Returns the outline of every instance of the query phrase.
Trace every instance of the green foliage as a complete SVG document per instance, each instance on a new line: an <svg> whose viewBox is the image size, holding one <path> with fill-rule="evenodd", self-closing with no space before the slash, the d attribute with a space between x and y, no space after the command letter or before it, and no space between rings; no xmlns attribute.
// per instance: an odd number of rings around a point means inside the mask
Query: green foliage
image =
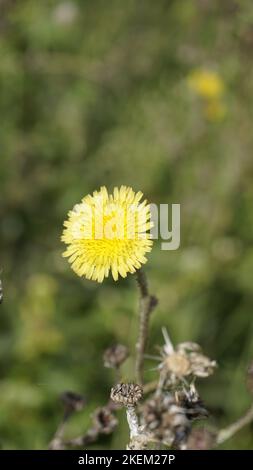
<svg viewBox="0 0 253 470"><path fill-rule="evenodd" d="M0 222L1 274L5 299L0 308L1 335L0 340L0 444L2 448L46 448L62 415L57 396L64 390L71 389L86 394L89 406L72 421L68 433L71 437L87 429L90 412L107 401L114 374L102 367L102 351L114 341L127 342L134 351L137 298L134 277L115 283L109 280L100 285L77 278L61 255L63 247L60 241L62 225L68 210L86 194L103 184L109 187L126 184L143 191L152 203L181 203L182 241L177 252L162 252L158 241L149 257L147 269L152 289L161 301L152 318L149 352L155 353L155 344L161 344L161 326L166 324L174 341L197 340L209 355L220 363L217 373L201 385L203 396L214 416L213 423L222 426L237 418L249 406L250 398L245 388L245 370L252 357L253 238L252 129L253 104L252 31L253 6L251 1L185 0L134 1L70 0L2 0L0 4L0 91L1 127L0 183L1 191ZM224 83L223 103L226 109L224 117L211 119L205 112L205 101L187 86L192 69L214 69ZM252 434L248 427L226 444L226 448L253 448ZM123 420L116 437L100 443L98 447L124 447L127 431ZM123 374L131 378L131 360L127 361ZM147 363L147 376L154 377L153 364Z"/></svg>

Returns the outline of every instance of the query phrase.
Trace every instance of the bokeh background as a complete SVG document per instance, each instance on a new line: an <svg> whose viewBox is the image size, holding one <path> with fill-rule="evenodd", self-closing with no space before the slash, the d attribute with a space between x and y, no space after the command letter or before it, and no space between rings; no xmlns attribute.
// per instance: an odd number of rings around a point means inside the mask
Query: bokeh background
<svg viewBox="0 0 253 470"><path fill-rule="evenodd" d="M160 298L160 304L152 316L149 352L154 353L156 344L162 344L161 326L166 325L174 342L191 340L199 342L207 354L218 361L219 367L215 375L199 383L202 395L212 414L210 423L222 427L239 417L252 401L245 385L245 371L253 356L252 334L253 278L253 132L253 5L251 0L144 0L121 2L117 0L0 0L0 98L1 102L0 152L0 265L5 301L0 307L0 444L2 449L38 449L47 447L63 412L58 395L68 389L85 394L88 401L86 408L70 421L66 434L68 438L80 434L89 426L89 414L98 406L106 403L114 377L112 371L103 368L102 353L105 348L117 341L128 345L134 352L137 299L136 285L133 275L117 283L107 279L102 285L79 279L61 256L63 249L60 237L67 211L86 194L105 184L109 189L124 183L142 191L152 203L181 203L181 246L177 252L162 252L157 241L146 265L152 291ZM222 447L241 449L253 448L253 427L248 426ZM101 441L94 448L123 448L127 438L126 422L123 418L116 436ZM124 378L133 379L131 358L123 370ZM154 378L153 363L146 363L146 375Z"/></svg>

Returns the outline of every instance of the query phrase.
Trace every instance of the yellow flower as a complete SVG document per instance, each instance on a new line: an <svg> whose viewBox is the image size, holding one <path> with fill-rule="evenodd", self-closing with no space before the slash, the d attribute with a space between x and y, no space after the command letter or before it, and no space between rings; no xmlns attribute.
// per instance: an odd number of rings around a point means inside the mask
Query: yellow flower
<svg viewBox="0 0 253 470"><path fill-rule="evenodd" d="M130 187L123 186L119 188L115 187L113 193L109 195L105 187L83 198L80 204L75 205L68 215L68 220L63 223L65 227L61 240L68 245L62 256L68 257L72 268L78 275L100 282L111 272L114 280L118 279L119 274L125 278L128 272L133 273L147 261L145 253L151 251L152 242L149 230L152 226L150 208L146 200L140 202L143 195L140 191L136 194Z"/></svg>
<svg viewBox="0 0 253 470"><path fill-rule="evenodd" d="M221 97L224 91L224 85L223 81L219 75L215 71L200 69L192 71L188 78L188 82L191 89L203 98L207 99L211 99Z"/></svg>

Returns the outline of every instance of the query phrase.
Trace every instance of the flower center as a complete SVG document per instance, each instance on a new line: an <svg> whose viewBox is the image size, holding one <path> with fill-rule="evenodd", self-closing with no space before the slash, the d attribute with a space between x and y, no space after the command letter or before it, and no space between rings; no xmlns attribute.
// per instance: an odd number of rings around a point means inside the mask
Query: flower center
<svg viewBox="0 0 253 470"><path fill-rule="evenodd" d="M167 357L165 360L165 365L168 370L169 371L177 376L185 376L189 374L190 372L190 362L188 358L184 355L180 353L175 352Z"/></svg>

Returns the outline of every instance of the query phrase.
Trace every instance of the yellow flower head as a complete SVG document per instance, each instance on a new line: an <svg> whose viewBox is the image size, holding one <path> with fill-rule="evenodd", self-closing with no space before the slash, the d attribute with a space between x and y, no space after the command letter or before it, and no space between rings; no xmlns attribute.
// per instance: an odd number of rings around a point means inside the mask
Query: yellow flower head
<svg viewBox="0 0 253 470"><path fill-rule="evenodd" d="M146 200L140 202L143 196L141 192L136 193L128 186L114 187L113 194L109 195L105 187L101 187L99 191L94 191L92 195L88 195L82 199L81 203L74 206L68 215L68 220L64 222L64 227L62 239L68 246L62 256L69 257L72 269L79 275L100 282L111 272L114 280L118 280L118 276L126 277L127 273L133 273L147 261L145 253L151 251L152 243L151 236L148 231L152 227L150 207Z"/></svg>
<svg viewBox="0 0 253 470"><path fill-rule="evenodd" d="M221 97L224 91L224 85L223 81L219 75L215 72L210 70L199 69L195 70L189 75L188 80L189 85L192 90L203 98L206 99L210 99L217 98Z"/></svg>

